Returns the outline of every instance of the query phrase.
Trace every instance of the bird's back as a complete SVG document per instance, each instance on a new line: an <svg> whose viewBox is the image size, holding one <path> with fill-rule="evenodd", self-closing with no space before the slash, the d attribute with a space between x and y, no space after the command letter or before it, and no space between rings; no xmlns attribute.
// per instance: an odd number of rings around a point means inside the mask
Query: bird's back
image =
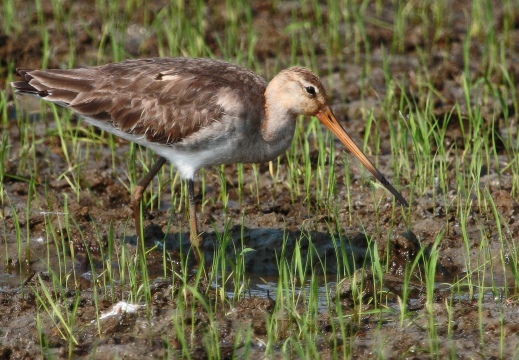
<svg viewBox="0 0 519 360"><path fill-rule="evenodd" d="M181 142L214 122L222 121L225 116L246 118L244 111L262 116L264 112L264 94L267 84L265 80L250 70L225 62L211 59L173 58L150 58L152 59L131 60L94 67L89 67L64 70L33 70L19 69L18 73L25 80L12 83L17 92L32 94L66 107L70 108L85 118L95 120L95 124L105 124L125 133L135 136L144 136L148 141L165 145Z"/></svg>

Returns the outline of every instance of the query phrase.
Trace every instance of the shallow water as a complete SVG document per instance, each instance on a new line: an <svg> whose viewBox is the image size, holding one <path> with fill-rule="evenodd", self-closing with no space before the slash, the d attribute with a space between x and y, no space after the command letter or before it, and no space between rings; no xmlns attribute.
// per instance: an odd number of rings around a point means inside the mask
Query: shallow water
<svg viewBox="0 0 519 360"><path fill-rule="evenodd" d="M379 169L393 181L395 168L401 170L398 187L411 203L411 211L402 210L385 190L371 183L361 168L335 143L336 188L323 205L314 181L306 193L304 168L291 172L287 156L272 165L244 166L244 186L240 193L236 166L205 170L196 180L198 212L208 265L217 259L223 233L229 230L225 252L233 262L244 247L255 250L244 254L247 284L239 299L235 298L232 281L225 285L223 301L214 294L220 292L221 279L200 290L212 305L223 357L246 358L243 343L234 348L238 326L251 323L251 358L265 356L268 317L279 319L278 341L270 356L282 355L282 346L293 333L284 325L305 312L305 307L276 309L279 255L283 252L290 265L296 250L326 260L326 265L310 269L318 286L295 284L284 297L313 293L319 312L314 347L324 359L349 355L358 358L517 358L519 318L516 241L519 237L517 175L513 173L519 115L513 98L519 77L516 63L519 39L518 10L515 4L493 2L487 29L469 17L480 3L465 1L450 2L440 25L430 23L438 3L405 7L405 13L413 19L397 19L407 26L401 50L394 50L397 32L390 30L400 10L390 2L366 3L362 11L346 6L342 12L353 21L341 23L341 37L352 40L341 49L327 49L315 22L322 21L326 30L330 15L327 4L320 4L321 15L296 3L282 3L275 9L270 1L253 2L251 13L256 42L252 49L260 71L271 76L277 68L305 62L305 47L316 49L311 60L328 90L335 114L358 144L362 144ZM73 117L71 127L80 141L66 150L77 155L68 164L52 112L43 113L39 102L31 97L12 103L10 90L1 92L9 102L0 127L8 142L2 162L6 175L1 180L0 236L2 241L0 277L0 358L69 358L68 344L60 335L55 318L44 311L35 294L57 285L50 274L54 271L64 287L59 304L69 308L77 293L79 299L75 333L80 340L72 355L76 358L162 357L182 352L174 321L179 308L178 283L164 272L164 238L168 265L176 269L189 248L187 215L181 182L167 168L153 184L149 213L145 218L148 243L148 271L152 279L150 308L102 320L101 331L93 321L120 300L127 301L131 292L117 280L105 286L106 294L93 292L94 275L107 268L120 275L116 254L109 266L101 254L109 245L120 254L124 246L132 256L136 239L131 217L129 188L152 158L139 152L134 175L129 144L88 129ZM0 86L6 90L10 66L41 68L43 43L33 2L15 1L23 32L0 33ZM76 64L82 65L109 61L113 48L99 49L99 39L106 39L105 17L88 1L65 4L61 10L70 15ZM431 153L424 153L421 142L407 143L410 155L409 171L396 167L406 155L391 153L390 131L411 131L407 128L390 128L398 120L408 125L415 111L424 110L438 121L434 134L445 128L443 143L431 142ZM402 312L403 275L422 247L430 247L442 233L433 301L429 303L418 278L413 277L406 312ZM477 178L479 188L466 189L458 182L467 163L479 160L464 148L470 125L466 109L481 113L481 126L491 128L488 150ZM70 40L49 2L41 3L51 42L49 68L63 68L70 60ZM123 50L135 57L158 55L159 39L143 26L144 9L136 8ZM223 4L208 2L203 40L215 57L224 58L219 40L226 39L227 10ZM194 359L208 357L204 342L210 330L207 312L200 307L183 320L195 333L190 354ZM444 166L446 179L420 195L411 186L425 174L416 173L421 160ZM359 268L365 269L365 308L356 304L346 275ZM376 253L385 265L383 283L369 287L371 258ZM318 169L319 145L311 136L308 143L311 170ZM342 339L332 330L339 312L349 321ZM499 39L504 60L488 58L495 49L488 45L494 33ZM291 42L310 26L314 31L300 50ZM153 14L163 14L168 5L159 1L146 4ZM417 105L396 114L402 94ZM464 78L474 87L469 100L464 91ZM299 125L303 132L312 132L307 118ZM227 189L225 202L220 193L223 179ZM340 305L328 306L329 297L338 298ZM377 309L367 302L369 298L379 299ZM465 64L464 47L469 47L469 64ZM442 146L447 150L438 158L435 151ZM399 134L402 141L417 134ZM437 172L426 175L439 180ZM366 127L371 113L375 120ZM302 296L298 305L310 299ZM80 185L77 193L71 185Z"/></svg>

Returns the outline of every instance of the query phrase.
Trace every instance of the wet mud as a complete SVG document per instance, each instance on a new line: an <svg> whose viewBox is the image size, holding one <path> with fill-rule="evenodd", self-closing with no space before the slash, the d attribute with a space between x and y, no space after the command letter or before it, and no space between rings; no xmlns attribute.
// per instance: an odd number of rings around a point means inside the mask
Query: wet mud
<svg viewBox="0 0 519 360"><path fill-rule="evenodd" d="M314 270L321 276L336 279L336 274L347 269L351 272L335 285L343 312L354 309L353 289L362 283L364 297L376 297L380 287L370 269L375 243L379 258L387 259L388 270L383 289L395 294L388 306L397 309L406 267L422 252L431 249L438 235L443 232L437 269L438 275L433 310L427 308L422 282L414 280L408 306L415 314L402 325L398 311L388 312L383 322L377 316L367 315L372 305L367 304L346 330L357 358L373 358L373 348L383 342L387 358L428 358L420 349L429 348L427 329L431 310L436 317L438 337L443 340L441 357L448 357L453 347L464 359L477 357L484 352L511 359L519 346L519 308L516 300L503 298L500 293L484 293L485 312L478 309L478 294L467 293L446 306L450 290L440 285L464 275L466 261L478 263L483 235L492 257L499 258L503 252L496 235L502 228L479 207L477 196L466 200L472 214L466 230L460 228L459 211L454 207L459 195L455 189L456 167L454 159L449 172L450 183L439 198L436 191L411 198L412 213L395 212L392 195L368 183L359 165L352 162L349 188L345 186L344 175L338 175L337 192L331 202L351 204L332 214L309 193L292 198L286 189L287 157L282 157L279 167L280 178L274 181L267 164L259 165L259 195L248 185L239 193L236 166L205 170L205 198L200 180L196 184L199 223L205 243L206 262L210 265L223 233L229 232L227 248L230 260L241 259L251 280L250 296L222 302L213 284L197 284L203 299L180 293L180 280L160 278L165 252L172 263L189 253L187 209L178 198L182 184L173 180L161 189L161 197L145 215L145 237L149 251L147 262L152 279L150 307L101 319L103 332L99 333L97 314L111 309L118 301L127 300L125 290L115 287L111 296L105 294L97 310L89 259L102 263L102 253L112 237L118 246L135 251L135 239L128 187L129 144L119 139L113 152L107 141L85 165L78 196L64 175L68 168L52 114L40 114L37 100L24 98L16 108L6 79L8 63L29 68L40 68L43 40L30 31L20 38L0 33L0 86L11 103L0 129L10 138L12 156L5 159L3 187L9 201L4 201L0 216L2 242L0 284L0 358L89 358L94 352L99 359L163 357L164 351L179 351L186 345L175 329L179 298L185 308L195 308L183 322L202 335L211 320L201 302L211 303L220 330L219 339L223 358L263 358L269 317L277 317L290 335L292 320L281 310L276 310L275 285L280 254L290 259L296 249L327 264ZM392 32L368 23L367 34L371 43L372 70L365 81L362 66L347 58L334 66L334 73L323 77L333 102L334 111L354 139L361 143L366 131L365 116L371 109L380 123L381 145L376 166L391 179L389 136L383 101L388 92L382 62L383 48L391 45ZM452 10L459 21L434 47L435 56L426 60L432 82L444 100L434 104L434 114L441 118L458 102L465 111L467 106L459 76L463 71L463 44L467 29L465 11L469 5L463 1L455 3ZM36 289L51 284L48 262L56 272L63 256L49 251L49 227L70 245L67 257L81 279L62 294L61 305L78 308L75 333L81 337L71 353L61 333L65 330L48 317L38 316ZM294 4L273 11L271 2L254 2L254 25L258 38L253 52L267 74L277 57L283 67L290 65L290 36L286 30L294 10ZM519 239L519 202L511 196L513 173L498 173L488 163L480 182L490 193L512 239ZM428 45L424 27L417 23L405 39L403 55L391 57L391 74L395 79L408 77L408 88L400 89L420 102L415 70L422 62L418 48ZM80 24L74 31L77 65L90 65L97 54L96 43L102 32L102 19L90 11L90 3L65 5L89 21L89 31ZM46 161L34 161L38 176L34 180L18 155L25 137L13 120L18 113L29 114L35 130L34 152ZM335 313L323 312L317 325L322 333L316 344L323 358L333 358L333 349L350 346L331 336ZM222 11L218 4L211 4L205 38L217 57L222 55L216 39L221 35ZM157 56L157 38L135 35L126 44L129 57ZM69 41L58 29L51 30L53 51L48 68L60 67L67 61ZM466 118L450 116L443 147L461 146ZM190 353L193 358L209 358L202 336L190 340ZM487 283L502 286L511 278L509 268L496 268ZM483 119L500 118L499 112L510 111L499 104L485 104L481 108ZM247 353L237 334L251 324L253 346ZM510 161L497 135L492 137L496 151L493 161ZM346 153L337 150L336 174L344 174L344 164L351 160ZM314 39L321 73L329 68L325 52ZM252 165L244 165L245 184L254 184L256 176ZM474 46L473 72L481 71L481 50ZM20 18L28 27L38 21L28 9ZM218 196L224 177L228 194L227 204ZM380 16L391 23L394 10L388 6ZM509 71L519 80L519 65L510 60ZM499 354L503 327L507 344L505 354ZM66 211L77 226L67 227L63 215ZM411 191L402 178L403 197L409 198ZM442 47L448 43L450 59L442 58ZM18 256L19 238L28 256ZM52 9L44 5L43 13L52 21ZM73 117L73 123L80 129L88 126ZM480 344L480 332L486 332L487 344ZM512 33L519 44L519 22ZM39 338L38 327L44 329L45 339ZM39 352L42 341L49 353ZM496 5L496 19L504 10ZM346 107L341 99L344 94L349 99ZM30 242L23 237L27 230L31 235ZM507 114L517 122L518 114ZM337 259L337 245L343 250ZM501 135L498 125L492 130ZM244 248L255 249L242 254Z"/></svg>

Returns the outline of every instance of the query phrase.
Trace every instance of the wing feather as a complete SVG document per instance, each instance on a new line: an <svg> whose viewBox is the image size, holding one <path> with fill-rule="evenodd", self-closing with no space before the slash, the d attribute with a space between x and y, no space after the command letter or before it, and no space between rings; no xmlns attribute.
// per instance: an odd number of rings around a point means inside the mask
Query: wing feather
<svg viewBox="0 0 519 360"><path fill-rule="evenodd" d="M262 101L257 101L264 93L267 84L264 79L249 70L221 61L206 59L174 58L153 58L155 59L132 60L96 67L90 67L67 70L36 70L18 69L18 73L25 81L11 83L17 92L35 94L50 101L67 106L82 116L108 122L117 129L136 135L146 136L151 141L168 144L178 142L216 121L221 121L224 115L245 109L252 111L264 111L250 107L263 105ZM223 92L235 93L234 102L221 103L219 96Z"/></svg>

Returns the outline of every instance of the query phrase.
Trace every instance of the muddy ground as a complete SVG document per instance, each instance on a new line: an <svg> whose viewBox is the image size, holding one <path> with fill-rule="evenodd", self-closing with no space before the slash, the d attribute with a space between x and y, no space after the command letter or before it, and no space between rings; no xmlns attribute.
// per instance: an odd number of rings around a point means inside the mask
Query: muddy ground
<svg viewBox="0 0 519 360"><path fill-rule="evenodd" d="M67 240L73 243L78 269L89 270L85 261L87 248L97 257L99 253L98 233L106 240L112 223L115 238L120 243L135 244L130 205L131 197L121 178L127 173L129 144L118 140L114 167L109 146L87 165L79 202L68 182L57 177L68 169L58 137L46 134L55 127L51 115L39 114L34 119L36 152L49 160L38 162L31 210L26 212L29 193L29 171L20 172L20 129L13 125L16 112L38 112L38 101L23 98L16 109L12 101L0 128L10 139L12 156L5 159L4 200L0 216L0 232L4 249L0 255L0 358L69 357L67 344L48 318L41 320L49 353L42 356L36 324L36 299L30 287L38 287L40 279L47 281L45 263L33 260L47 253L46 233L49 220L58 229L63 230L62 218L47 214L64 212L65 200L64 194L68 194L68 211L78 223L82 233L67 234ZM225 168L229 201L226 212L220 200L201 206L200 183L196 185L199 219L209 261L217 239L213 225L220 231L229 223L233 238L239 243L244 212L245 245L257 251L246 256L246 268L252 278L276 279L277 264L273 251L281 248L285 228L289 235L287 247L292 252L301 231L309 231L322 256L334 257L331 228L340 230L357 265L363 263L368 238L377 243L383 258L389 252L389 284L398 289L398 278L419 250L419 243L430 246L441 231L446 231L440 246L439 275L447 281L463 275L467 251L461 235L456 209L444 202L456 203L455 168L453 161L446 198L432 196L433 191L413 197L411 218L405 221L399 209L394 216L392 197L384 190L371 189L358 165L351 163L352 180L349 192L354 206L332 215L308 205L306 193L292 200L285 188L286 173L274 184L266 163L260 167L260 207L253 191L246 185L243 202L238 201L236 166ZM96 318L91 279L83 275L78 321L82 328L80 345L74 348L73 358L88 358L95 350L96 358L132 358L161 357L166 348L178 350L182 345L172 329L177 303L175 282L157 279L152 285L151 311L120 315L103 320L104 333L100 335L92 321ZM501 298L499 293L484 298L485 311L479 311L477 299L468 295L455 300L452 315L446 309L440 287L434 311L440 321L437 329L443 356L448 357L452 346L462 358L518 356L519 307L516 301ZM470 2L459 1L452 4L454 26L446 27L441 40L431 43L427 28L420 23L410 24L401 53L390 58L391 75L396 79L408 78L408 94L416 90L415 76L422 63L418 48L426 47L432 55L425 60L432 82L447 102L435 104L435 115L450 112L454 103L467 107L459 78L464 69L463 44L467 34ZM364 118L371 107L380 121L385 118L382 103L387 91L381 53L391 46L393 32L368 21L365 33L371 44L371 70L366 81L362 83L362 66L348 55L353 53L353 48L344 48L344 61L333 60L335 73L322 77L331 95L334 111L354 139L361 143L366 130ZM382 342L388 358L428 358L428 313L418 292L415 299L416 314L412 323L401 328L398 315L388 315L382 326L378 318L367 317L349 328L354 357L373 358L373 348ZM215 318L221 325L220 339L224 357L244 358L240 345L234 354L236 330L243 321L252 321L254 345L250 358L262 358L266 330L265 315L273 313L275 300L267 296L264 284L252 282L254 296L242 298L231 307L220 306ZM253 7L254 29L258 36L254 51L265 72L272 68L275 58L285 67L289 65L291 37L287 29L297 4L287 3L275 9L269 1L255 1ZM17 18L29 31L15 36L0 32L0 86L9 100L14 97L6 82L7 66L14 63L17 67L40 68L43 41L34 28L38 20L34 13L34 4L19 1ZM185 250L188 246L186 208L170 210L171 188L166 185L161 200L146 218L147 239L166 238L166 246L172 257L179 257L179 233ZM87 65L94 62L102 32L102 17L91 9L93 0L65 5L79 19L88 19L88 28L79 24L74 29L76 65ZM497 175L491 165L482 178L507 224L511 239L519 237L518 201L511 196L513 175L508 173ZM497 240L498 224L484 213L474 197L468 235L473 263L477 261L483 233L487 235L489 253L499 259L502 247ZM49 24L52 52L49 68L64 66L69 55L68 35L53 25L52 8L45 3L43 10ZM217 39L223 32L225 8L218 4L209 4L205 40L216 56L222 56ZM149 34L127 40L127 54L136 57L157 56L157 38ZM32 261L30 265L18 263L16 221L30 230ZM321 323L322 337L317 345L323 358L331 357L335 339L331 338L330 314L323 314ZM516 47L509 50L508 71L519 81L519 13L511 31ZM471 69L475 75L483 71L484 38L475 37L473 41ZM217 198L221 184L216 169L206 169L207 195ZM383 145L378 156L378 168L391 179L389 146ZM318 38L313 38L314 43L322 75L328 72L328 60ZM394 20L394 9L388 4L380 14L368 6L368 14L389 23ZM448 146L460 139L460 124L454 120L445 140ZM150 253L148 263L151 272L162 267L162 251ZM344 175L339 175L337 196L332 201L347 203ZM503 286L510 269L496 268L493 279L498 286ZM201 309L193 323L202 334L209 318ZM194 359L207 357L201 338L190 351ZM496 30L502 28L503 8L495 1ZM510 160L502 146L496 143L498 160L504 164ZM345 173L342 167L349 159L345 153L339 153L337 174ZM252 167L245 164L245 180L248 185L255 181ZM346 311L351 305L348 289L340 289ZM499 353L502 326L506 337L506 353ZM382 144L388 144L387 124L381 123ZM106 310L121 299L104 299L102 311ZM401 190L407 199L411 192L402 178ZM453 334L447 334L447 319L454 319ZM207 286L207 301L214 301L214 290ZM373 221L376 198L379 220ZM332 275L338 270L332 265L325 270ZM141 20L138 13L132 21L138 27ZM338 94L345 94L349 101L345 105ZM492 114L492 103L481 110ZM286 168L287 159L283 156L280 169ZM486 345L481 343L481 331L485 332ZM165 5L159 1L150 6L160 8ZM345 81L337 74L346 69ZM28 280L20 289L20 279ZM518 115L511 114L514 125Z"/></svg>

